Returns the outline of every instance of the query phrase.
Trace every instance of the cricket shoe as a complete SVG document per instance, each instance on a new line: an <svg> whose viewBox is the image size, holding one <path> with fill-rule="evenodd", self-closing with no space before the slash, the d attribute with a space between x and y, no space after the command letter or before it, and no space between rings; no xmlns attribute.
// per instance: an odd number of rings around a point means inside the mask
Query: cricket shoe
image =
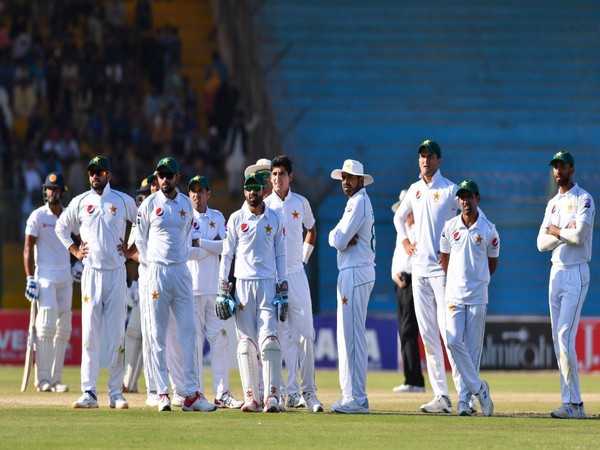
<svg viewBox="0 0 600 450"><path fill-rule="evenodd" d="M315 393L311 392L303 393L303 398L305 402L307 409L311 412L316 413L323 412L323 404L320 402Z"/></svg>
<svg viewBox="0 0 600 450"><path fill-rule="evenodd" d="M551 417L555 418L564 419L581 419L586 417L585 410L582 403L578 404L565 403L550 413Z"/></svg>
<svg viewBox="0 0 600 450"><path fill-rule="evenodd" d="M277 397L273 396L269 396L266 401L263 410L264 413L279 413L280 411L280 407L279 402Z"/></svg>
<svg viewBox="0 0 600 450"><path fill-rule="evenodd" d="M407 384L403 384L393 388L393 392L400 393L422 393L426 392L426 390L424 386L418 386Z"/></svg>
<svg viewBox="0 0 600 450"><path fill-rule="evenodd" d="M146 406L152 407L156 407L158 406L159 398L158 394L154 391L151 391L147 393L147 397L145 402Z"/></svg>
<svg viewBox="0 0 600 450"><path fill-rule="evenodd" d="M471 416L472 412L470 407L468 403L463 401L459 401L458 404L458 415L461 416Z"/></svg>
<svg viewBox="0 0 600 450"><path fill-rule="evenodd" d="M470 399L468 403L470 409L472 414L477 414L478 411L476 399L475 395L471 395Z"/></svg>
<svg viewBox="0 0 600 450"><path fill-rule="evenodd" d="M482 380L482 385L477 395L482 411L484 416L490 416L493 414L494 406L493 402L490 396L489 387L488 383Z"/></svg>
<svg viewBox="0 0 600 450"><path fill-rule="evenodd" d="M213 403L208 402L203 394L198 391L192 396L188 396L186 397L182 407L182 410L187 412L192 411L210 412L216 410L217 406Z"/></svg>
<svg viewBox="0 0 600 450"><path fill-rule="evenodd" d="M51 384L47 380L43 380L39 382L36 387L38 392L51 392L52 388Z"/></svg>
<svg viewBox="0 0 600 450"><path fill-rule="evenodd" d="M288 394L288 395L286 403L286 407L291 408L298 408L305 407L306 403L303 397L297 393Z"/></svg>
<svg viewBox="0 0 600 450"><path fill-rule="evenodd" d="M86 391L81 395L79 399L72 403L72 408L79 409L87 409L98 408L98 403L96 394L91 391Z"/></svg>
<svg viewBox="0 0 600 450"><path fill-rule="evenodd" d="M344 401L339 400L330 405L330 409L332 412L346 414L369 414L370 410L368 406L364 406L358 403L355 399L350 399L352 400Z"/></svg>
<svg viewBox="0 0 600 450"><path fill-rule="evenodd" d="M112 409L129 409L129 405L127 401L124 396L120 393L110 396L109 403L109 407Z"/></svg>
<svg viewBox="0 0 600 450"><path fill-rule="evenodd" d="M56 382L53 386L52 384L51 391L53 392L60 393L64 393L69 391L69 386L61 383L60 382Z"/></svg>
<svg viewBox="0 0 600 450"><path fill-rule="evenodd" d="M254 397L251 398L246 400L246 401L241 408L242 412L258 412L262 411L262 402L257 401Z"/></svg>
<svg viewBox="0 0 600 450"><path fill-rule="evenodd" d="M425 404L421 405L420 411L424 413L452 413L452 408L450 398L446 395L436 395L431 401Z"/></svg>
<svg viewBox="0 0 600 450"><path fill-rule="evenodd" d="M173 393L173 397L171 403L172 406L178 407L182 407L185 401L185 397L177 393Z"/></svg>
<svg viewBox="0 0 600 450"><path fill-rule="evenodd" d="M219 399L214 399L214 404L219 408L240 409L244 405L243 401L236 400L231 394L230 392L224 392Z"/></svg>
<svg viewBox="0 0 600 450"><path fill-rule="evenodd" d="M159 412L170 411L171 411L171 402L168 394L158 394L158 397L157 408Z"/></svg>

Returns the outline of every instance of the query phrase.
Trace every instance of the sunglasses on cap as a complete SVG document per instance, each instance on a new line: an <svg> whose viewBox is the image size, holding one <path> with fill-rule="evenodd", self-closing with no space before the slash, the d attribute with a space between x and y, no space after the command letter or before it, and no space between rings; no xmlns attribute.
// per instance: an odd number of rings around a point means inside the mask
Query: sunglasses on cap
<svg viewBox="0 0 600 450"><path fill-rule="evenodd" d="M255 192L259 191L263 189L263 187L262 185L254 184L250 184L245 186L244 187L245 191L250 192L255 191Z"/></svg>
<svg viewBox="0 0 600 450"><path fill-rule="evenodd" d="M164 172L160 171L162 172L157 172L157 176L162 179L167 179L169 180L174 178L175 174L171 172Z"/></svg>
<svg viewBox="0 0 600 450"><path fill-rule="evenodd" d="M271 173L269 170L264 170L266 171L261 171L256 173L259 174L263 176L265 178L270 177Z"/></svg>
<svg viewBox="0 0 600 450"><path fill-rule="evenodd" d="M106 170L100 169L92 169L88 170L89 177L97 176L102 177L106 176L108 172Z"/></svg>

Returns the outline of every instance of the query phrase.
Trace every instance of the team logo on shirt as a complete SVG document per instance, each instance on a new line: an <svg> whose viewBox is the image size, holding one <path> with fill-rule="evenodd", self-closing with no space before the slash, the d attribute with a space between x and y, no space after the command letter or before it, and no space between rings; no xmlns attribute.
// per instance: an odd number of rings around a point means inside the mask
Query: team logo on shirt
<svg viewBox="0 0 600 450"><path fill-rule="evenodd" d="M434 200L434 201L438 201L440 197L439 191L438 193L437 191L433 193L432 196Z"/></svg>
<svg viewBox="0 0 600 450"><path fill-rule="evenodd" d="M268 223L267 226L265 228L267 235L271 235L272 229L272 228Z"/></svg>
<svg viewBox="0 0 600 450"><path fill-rule="evenodd" d="M182 208L179 212L181 218L184 219L186 216L186 211L183 209Z"/></svg>
<svg viewBox="0 0 600 450"><path fill-rule="evenodd" d="M299 211L298 213L295 209L292 213L292 215L294 219L298 219L299 217Z"/></svg>
<svg viewBox="0 0 600 450"><path fill-rule="evenodd" d="M453 240L457 242L460 240L460 233L459 231L455 231L453 234Z"/></svg>
<svg viewBox="0 0 600 450"><path fill-rule="evenodd" d="M492 247L496 248L498 246L499 240L497 237L494 237L492 240Z"/></svg>
<svg viewBox="0 0 600 450"><path fill-rule="evenodd" d="M421 192L419 191L417 191L415 195L416 199L420 199L421 196Z"/></svg>
<svg viewBox="0 0 600 450"><path fill-rule="evenodd" d="M243 223L240 228L243 233L249 232L248 231L249 229L249 225L247 223Z"/></svg>
<svg viewBox="0 0 600 450"><path fill-rule="evenodd" d="M476 245L481 245L482 240L483 242L483 238L482 236L478 234L476 238Z"/></svg>
<svg viewBox="0 0 600 450"><path fill-rule="evenodd" d="M94 205L88 205L87 208L87 213L91 215L92 214L95 212L95 208Z"/></svg>
<svg viewBox="0 0 600 450"><path fill-rule="evenodd" d="M215 228L216 225L214 221L211 221L209 224L210 228Z"/></svg>
<svg viewBox="0 0 600 450"><path fill-rule="evenodd" d="M198 231L200 227L198 222L194 221L193 222L193 226L194 230Z"/></svg>
<svg viewBox="0 0 600 450"><path fill-rule="evenodd" d="M111 214L114 215L116 214L117 208L115 205L111 205L109 209L110 209Z"/></svg>
<svg viewBox="0 0 600 450"><path fill-rule="evenodd" d="M590 199L586 199L585 203L584 204L584 208L589 208L591 207L591 203Z"/></svg>
<svg viewBox="0 0 600 450"><path fill-rule="evenodd" d="M156 214L156 216L161 217L164 215L164 211L161 207L157 208L155 212Z"/></svg>
<svg viewBox="0 0 600 450"><path fill-rule="evenodd" d="M571 202L568 206L568 212L572 212L574 207L574 206Z"/></svg>

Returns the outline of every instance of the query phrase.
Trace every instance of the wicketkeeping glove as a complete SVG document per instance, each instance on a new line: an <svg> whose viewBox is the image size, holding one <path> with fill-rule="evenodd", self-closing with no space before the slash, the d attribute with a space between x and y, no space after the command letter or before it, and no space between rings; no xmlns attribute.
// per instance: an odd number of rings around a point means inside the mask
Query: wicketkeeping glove
<svg viewBox="0 0 600 450"><path fill-rule="evenodd" d="M127 304L130 308L134 308L139 302L139 295L138 282L136 281L132 281L131 285L127 290Z"/></svg>
<svg viewBox="0 0 600 450"><path fill-rule="evenodd" d="M278 319L284 323L287 317L288 307L288 281L284 281L276 286L276 290L277 294L275 298L271 303L276 306Z"/></svg>
<svg viewBox="0 0 600 450"><path fill-rule="evenodd" d="M218 318L222 320L226 320L232 317L235 311L236 304L230 293L231 288L231 284L226 280L221 279L219 282L217 297L215 307L215 311Z"/></svg>
<svg viewBox="0 0 600 450"><path fill-rule="evenodd" d="M71 267L71 271L72 277L74 282L79 283L81 282L81 280L83 269L83 264L81 261L77 260Z"/></svg>
<svg viewBox="0 0 600 450"><path fill-rule="evenodd" d="M31 302L36 301L38 300L39 292L39 288L35 279L34 276L28 276L27 281L25 293L25 297Z"/></svg>

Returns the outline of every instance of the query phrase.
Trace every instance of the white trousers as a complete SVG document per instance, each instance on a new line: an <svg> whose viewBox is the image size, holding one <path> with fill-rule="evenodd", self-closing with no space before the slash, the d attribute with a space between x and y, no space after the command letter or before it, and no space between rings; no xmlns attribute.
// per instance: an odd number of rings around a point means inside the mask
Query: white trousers
<svg viewBox="0 0 600 450"><path fill-rule="evenodd" d="M109 374L108 387L110 396L122 392L122 386L124 369L123 358L126 313L126 270L124 265L119 268L111 270L99 270L84 266L81 282L82 306L82 351L81 374L81 390L97 392L97 384L99 372L100 344L102 326L104 325L106 347L109 357Z"/></svg>
<svg viewBox="0 0 600 450"><path fill-rule="evenodd" d="M459 401L468 402L471 398L471 394L477 394L481 388L481 381L479 377L479 370L484 336L487 305L482 303L475 305L449 305L446 309L446 341L457 368L461 376L461 384L458 393Z"/></svg>
<svg viewBox="0 0 600 450"><path fill-rule="evenodd" d="M371 292L373 288L375 279L375 268L368 266L344 269L339 272L337 283L337 338L339 369L339 379L344 403L353 400L368 408L368 402L366 388L366 381L368 365L368 352L366 336L366 323L367 309Z"/></svg>
<svg viewBox="0 0 600 450"><path fill-rule="evenodd" d="M198 363L199 390L204 393L204 381L203 350L205 340L209 341L212 373L212 385L215 398L219 399L224 392L230 392L228 360L228 338L221 321L216 315L215 310L216 295L194 295L195 307L196 331L196 348ZM167 337L168 350L167 354L169 370L173 391L180 394L180 387L183 386L182 357L177 335L172 329L176 325L173 315L171 315Z"/></svg>
<svg viewBox="0 0 600 450"><path fill-rule="evenodd" d="M428 377L435 395L448 395L448 388L446 378L443 347L440 335L445 341L446 333L445 327L446 317L444 296L446 276L432 277L421 277L412 275L412 284L415 312L421 337L423 341L426 357ZM456 390L460 391L461 382L459 373L449 350L447 354L451 366L453 378Z"/></svg>
<svg viewBox="0 0 600 450"><path fill-rule="evenodd" d="M285 363L287 376L287 394L316 393L315 376L314 346L315 334L313 320L311 296L307 277L304 270L288 274L289 296L289 303L287 321L278 323L278 332L282 350L283 359ZM301 391L299 391L298 380L298 371L300 371L301 383Z"/></svg>
<svg viewBox="0 0 600 450"><path fill-rule="evenodd" d="M147 277L147 289L148 313L150 321L150 327L152 361L158 394L169 394L167 360L167 331L170 312L174 315L177 333L182 353L183 378L184 382L182 395L187 396L192 396L199 390L198 375L198 364L195 346L196 341L195 310L193 296L191 276L187 266L183 264L165 266L159 264L149 263Z"/></svg>
<svg viewBox="0 0 600 450"><path fill-rule="evenodd" d="M147 293L147 284L146 280L147 274L147 270L145 266L140 265L138 268L138 284L139 298L140 316L142 331L143 370L147 393L156 392L157 388L155 377L155 372L152 360L151 331L151 323L148 310L151 302L151 298Z"/></svg>
<svg viewBox="0 0 600 450"><path fill-rule="evenodd" d="M550 274L549 289L549 298L550 314L555 354L560 372L562 403L578 403L582 402L578 372L578 361L575 346L575 341L579 323L581 311L589 288L590 276L588 263L564 267L552 266Z"/></svg>

